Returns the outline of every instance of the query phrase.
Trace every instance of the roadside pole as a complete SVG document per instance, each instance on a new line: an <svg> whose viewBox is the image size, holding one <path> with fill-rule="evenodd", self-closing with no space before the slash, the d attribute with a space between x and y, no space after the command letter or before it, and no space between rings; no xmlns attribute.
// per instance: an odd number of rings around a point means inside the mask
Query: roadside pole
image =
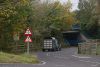
<svg viewBox="0 0 100 67"><path fill-rule="evenodd" d="M27 42L27 54L31 53L30 52L30 47L29 49L30 45L29 47L29 42Z"/></svg>
<svg viewBox="0 0 100 67"><path fill-rule="evenodd" d="M29 37L33 35L32 34L29 28L27 28L26 32L24 34L26 37L27 38L23 41L28 44L26 44L27 48L25 49L27 49L26 53L29 54L30 52L30 42L32 42L32 39Z"/></svg>

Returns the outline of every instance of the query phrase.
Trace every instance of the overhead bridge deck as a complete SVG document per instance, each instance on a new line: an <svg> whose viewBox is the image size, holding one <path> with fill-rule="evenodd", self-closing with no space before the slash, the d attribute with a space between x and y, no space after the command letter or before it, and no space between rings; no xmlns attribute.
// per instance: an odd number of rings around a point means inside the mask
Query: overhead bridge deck
<svg viewBox="0 0 100 67"><path fill-rule="evenodd" d="M67 32L63 32L64 42L67 44L65 45L69 44L71 46L78 46L78 43L84 41L86 41L86 37L79 32L81 31L65 31Z"/></svg>

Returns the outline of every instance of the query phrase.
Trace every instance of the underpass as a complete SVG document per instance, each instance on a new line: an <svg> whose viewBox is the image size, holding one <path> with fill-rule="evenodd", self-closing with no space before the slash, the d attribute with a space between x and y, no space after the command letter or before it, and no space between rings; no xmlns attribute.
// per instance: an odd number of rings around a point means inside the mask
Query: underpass
<svg viewBox="0 0 100 67"><path fill-rule="evenodd" d="M78 46L78 43L83 42L89 41L88 40L88 38L83 34L79 31L68 31L61 33L63 34L64 42L67 44L65 45L74 46Z"/></svg>

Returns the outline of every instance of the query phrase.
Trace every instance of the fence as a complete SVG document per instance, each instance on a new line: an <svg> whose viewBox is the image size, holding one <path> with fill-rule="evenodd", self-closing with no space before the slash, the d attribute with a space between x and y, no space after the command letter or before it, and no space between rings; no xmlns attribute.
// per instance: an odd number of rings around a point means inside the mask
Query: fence
<svg viewBox="0 0 100 67"><path fill-rule="evenodd" d="M78 53L81 54L88 54L91 55L89 54L96 55L100 55L100 40L99 39L95 39L95 40L90 39L86 42L80 43L78 45Z"/></svg>
<svg viewBox="0 0 100 67"><path fill-rule="evenodd" d="M22 53L27 52L27 45L25 44L19 44L21 45L17 45L12 48L15 48L11 51L13 52L17 53L15 52L19 53ZM34 45L32 44L29 45L30 49L30 51L31 53L34 49L35 51Z"/></svg>

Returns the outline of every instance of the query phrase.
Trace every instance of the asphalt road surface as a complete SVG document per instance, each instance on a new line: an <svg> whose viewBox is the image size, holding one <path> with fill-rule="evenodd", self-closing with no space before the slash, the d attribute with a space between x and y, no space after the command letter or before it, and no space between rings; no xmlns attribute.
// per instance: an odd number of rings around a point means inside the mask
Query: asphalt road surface
<svg viewBox="0 0 100 67"><path fill-rule="evenodd" d="M62 51L52 52L38 52L37 54L38 56L41 61L41 63L39 64L0 64L0 67L100 67L100 56L87 56L83 55L85 56L81 55L78 55L77 52L77 48L68 48L66 49L62 49Z"/></svg>

